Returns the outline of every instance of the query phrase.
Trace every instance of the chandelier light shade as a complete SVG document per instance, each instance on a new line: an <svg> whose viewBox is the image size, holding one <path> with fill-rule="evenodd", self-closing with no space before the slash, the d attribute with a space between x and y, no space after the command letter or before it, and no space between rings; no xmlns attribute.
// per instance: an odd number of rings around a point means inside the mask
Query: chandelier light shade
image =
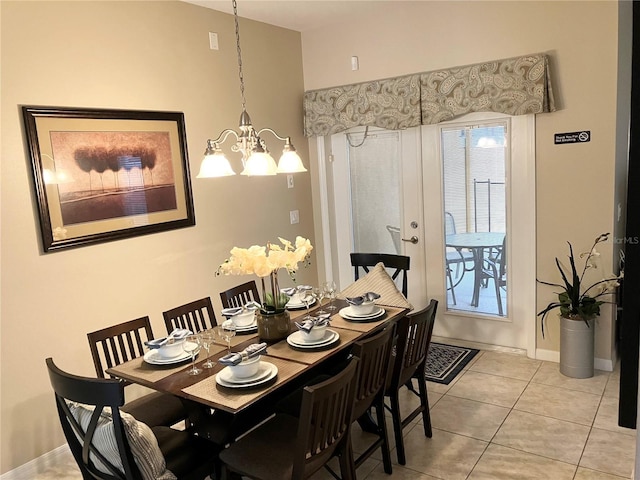
<svg viewBox="0 0 640 480"><path fill-rule="evenodd" d="M232 152L241 153L243 168L241 175L250 176L262 176L275 175L279 173L294 173L307 171L289 138L278 135L272 128L263 128L256 131L246 110L239 31L239 26L236 0L232 0L235 25L238 64L242 105L242 111L239 123L239 133L231 129L225 129L215 140L209 139L202 163L197 178L206 178L228 176L236 174L221 147L229 136L235 138L235 142L230 148ZM261 136L265 131L284 143L282 155L277 165Z"/></svg>

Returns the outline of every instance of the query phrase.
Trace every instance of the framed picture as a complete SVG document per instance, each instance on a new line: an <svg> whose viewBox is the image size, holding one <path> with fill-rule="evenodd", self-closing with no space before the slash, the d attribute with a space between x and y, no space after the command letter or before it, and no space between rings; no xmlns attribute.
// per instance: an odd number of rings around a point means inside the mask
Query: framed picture
<svg viewBox="0 0 640 480"><path fill-rule="evenodd" d="M195 219L189 171L184 116L182 112L136 111L22 106L22 110L33 173L36 199L39 212L43 248L45 252L109 241L195 225Z"/></svg>

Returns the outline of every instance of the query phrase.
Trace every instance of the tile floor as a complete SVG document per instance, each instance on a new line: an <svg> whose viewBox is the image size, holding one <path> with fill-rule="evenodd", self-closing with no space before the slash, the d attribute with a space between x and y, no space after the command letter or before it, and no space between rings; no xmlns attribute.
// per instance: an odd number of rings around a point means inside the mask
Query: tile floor
<svg viewBox="0 0 640 480"><path fill-rule="evenodd" d="M392 450L393 472L391 476L385 474L378 453L358 468L358 479L363 480L459 480L509 480L513 479L576 480L618 480L631 478L635 455L636 430L617 427L617 408L619 372L597 372L593 378L580 380L564 377L558 372L558 364L529 359L523 356L482 350L468 367L449 385L428 383L433 430L432 439L424 437L420 418L405 429L406 466L396 465L395 450ZM36 480L66 479L81 479L72 460L37 475ZM361 451L368 437L354 425L354 451ZM328 473L322 471L313 476L313 480L332 479Z"/></svg>

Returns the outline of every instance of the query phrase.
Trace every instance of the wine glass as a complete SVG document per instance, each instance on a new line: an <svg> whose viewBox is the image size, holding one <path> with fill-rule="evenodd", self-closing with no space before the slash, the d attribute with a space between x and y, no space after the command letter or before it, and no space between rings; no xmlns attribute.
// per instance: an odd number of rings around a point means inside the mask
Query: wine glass
<svg viewBox="0 0 640 480"><path fill-rule="evenodd" d="M206 330L200 333L202 348L206 349L207 355L207 361L203 364L203 368L209 369L214 367L216 364L216 362L212 361L210 357L209 358L211 345L214 344L215 336L213 330Z"/></svg>
<svg viewBox="0 0 640 480"><path fill-rule="evenodd" d="M191 355L192 363L192 368L188 372L189 375L196 375L201 374L202 370L196 367L195 362L196 357L199 352L201 348L201 339L200 335L193 334L187 336L183 342L182 345L183 350Z"/></svg>
<svg viewBox="0 0 640 480"><path fill-rule="evenodd" d="M312 291L312 294L314 298L318 301L318 306L319 304L320 308L316 313L321 314L327 314L325 313L327 312L322 309L322 301L325 297L325 293L323 288L321 287L314 287Z"/></svg>
<svg viewBox="0 0 640 480"><path fill-rule="evenodd" d="M227 342L228 353L231 353L231 340L236 334L236 328L235 324L231 321L227 319L218 329L218 335Z"/></svg>
<svg viewBox="0 0 640 480"><path fill-rule="evenodd" d="M309 308L314 298L313 293L308 290L306 290L302 292L302 296L303 295L301 299L306 308L306 310L307 314L303 317L303 320L306 320L312 317L310 315L309 312Z"/></svg>
<svg viewBox="0 0 640 480"><path fill-rule="evenodd" d="M333 305L333 301L335 297L336 291L336 285L334 281L331 280L326 282L325 283L323 288L326 295L330 300L330 303L326 308L331 311L336 310L334 309L338 308Z"/></svg>

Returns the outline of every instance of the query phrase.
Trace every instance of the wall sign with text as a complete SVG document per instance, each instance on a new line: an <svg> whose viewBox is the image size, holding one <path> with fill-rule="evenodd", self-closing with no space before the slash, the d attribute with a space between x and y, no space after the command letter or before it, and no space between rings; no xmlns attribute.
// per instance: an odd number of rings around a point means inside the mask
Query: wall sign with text
<svg viewBox="0 0 640 480"><path fill-rule="evenodd" d="M577 132L558 133L554 134L554 144L580 143L585 143L591 140L591 131L579 131Z"/></svg>

